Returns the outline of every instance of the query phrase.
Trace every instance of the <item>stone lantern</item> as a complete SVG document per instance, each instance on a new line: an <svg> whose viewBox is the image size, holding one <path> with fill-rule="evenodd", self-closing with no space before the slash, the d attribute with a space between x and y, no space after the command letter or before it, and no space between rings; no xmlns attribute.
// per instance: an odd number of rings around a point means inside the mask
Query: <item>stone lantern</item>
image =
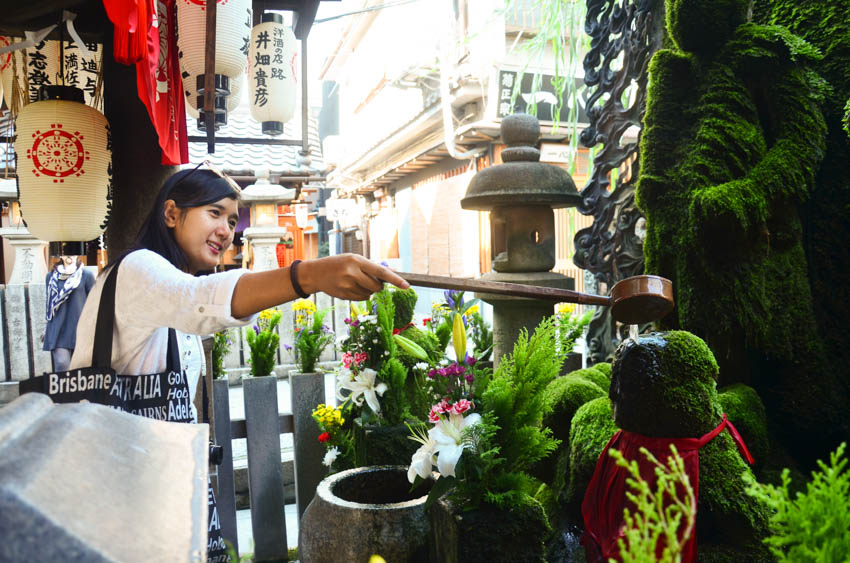
<svg viewBox="0 0 850 563"><path fill-rule="evenodd" d="M574 290L574 279L551 271L556 263L556 236L553 208L575 207L580 203L581 198L570 175L563 168L539 162L540 152L535 146L541 134L537 118L523 113L504 117L501 124L501 137L507 148L500 153L504 164L489 167L477 173L471 181L461 205L463 209L489 211L493 271L483 276L483 280L524 284ZM525 328L530 332L546 317L554 314L554 302L507 296L479 293L477 297L493 305L494 317L494 361L497 365L503 355L511 352L520 329Z"/></svg>
<svg viewBox="0 0 850 563"><path fill-rule="evenodd" d="M269 170L257 170L257 181L242 191L241 198L243 203L250 206L250 227L244 230L243 239L251 245L254 257L253 270L258 271L270 270L278 267L276 252L276 245L280 242L287 229L278 225L277 210L278 205L289 203L295 196L295 189L289 189L269 182Z"/></svg>

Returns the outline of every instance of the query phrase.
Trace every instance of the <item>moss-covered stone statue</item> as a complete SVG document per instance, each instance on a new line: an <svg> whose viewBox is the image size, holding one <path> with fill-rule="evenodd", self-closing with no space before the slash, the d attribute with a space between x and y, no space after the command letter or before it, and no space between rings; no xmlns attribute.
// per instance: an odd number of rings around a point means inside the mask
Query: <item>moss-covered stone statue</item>
<svg viewBox="0 0 850 563"><path fill-rule="evenodd" d="M591 480L595 472L608 472L615 461L599 455L606 446L637 455L627 444L647 443L656 454L669 452L668 441L656 438L697 438L700 443L695 445L686 440L675 440L687 463L696 463L696 474L691 473L691 485L698 483L698 506L696 526L700 561L768 561L772 559L761 541L767 534L767 507L744 492L746 485L741 475L751 472L744 458L747 448L741 446L730 415L728 422L716 386L718 367L714 357L704 341L688 332L675 331L649 335L624 341L617 350L612 369L609 396L593 399L579 408L572 420L570 443L569 489L574 502L583 502L586 544L591 555L598 548L605 557L618 557L616 534L622 521L623 499L604 477ZM748 413L746 441L754 435L753 450L764 453L765 418L759 415L759 400L753 391L741 385L732 390L739 404L749 403L743 410ZM608 514L611 520L600 525L598 516ZM618 428L624 431L611 440Z"/></svg>
<svg viewBox="0 0 850 563"><path fill-rule="evenodd" d="M816 49L784 28L747 23L748 0L667 0L666 5L667 29L674 47L656 52L650 63L650 81L641 147L640 175L635 200L647 216L646 271L673 279L678 309L663 321L663 329L683 328L704 338L716 355L722 384L741 382L753 385L765 402L769 418L785 442L806 456L815 456L848 432L847 402L844 383L827 361L823 341L814 316L800 213L812 191L825 148L826 126L818 105L823 98L825 83L804 65L821 57Z"/></svg>

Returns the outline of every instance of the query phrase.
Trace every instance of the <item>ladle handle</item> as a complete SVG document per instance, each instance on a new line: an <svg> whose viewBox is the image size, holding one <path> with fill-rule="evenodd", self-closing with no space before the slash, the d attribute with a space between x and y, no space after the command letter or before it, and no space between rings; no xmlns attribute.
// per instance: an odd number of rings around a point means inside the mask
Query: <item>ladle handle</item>
<svg viewBox="0 0 850 563"><path fill-rule="evenodd" d="M583 293L570 290L513 283L498 282L475 279L463 279L449 277L400 272L395 272L413 286L470 291L556 301L592 305L611 306L611 297Z"/></svg>

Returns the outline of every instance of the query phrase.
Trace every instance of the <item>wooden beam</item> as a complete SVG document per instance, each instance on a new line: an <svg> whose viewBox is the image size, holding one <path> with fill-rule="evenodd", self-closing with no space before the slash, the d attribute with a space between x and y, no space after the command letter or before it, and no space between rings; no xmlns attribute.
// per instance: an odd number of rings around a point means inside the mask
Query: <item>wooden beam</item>
<svg viewBox="0 0 850 563"><path fill-rule="evenodd" d="M295 13L294 20L294 25L293 32L298 40L306 39L314 22L320 0L304 0L299 10Z"/></svg>
<svg viewBox="0 0 850 563"><path fill-rule="evenodd" d="M215 96L216 92L215 83L215 56L216 34L216 0L206 0L206 30L204 92L204 115L206 127L207 151L210 155L215 152Z"/></svg>
<svg viewBox="0 0 850 563"><path fill-rule="evenodd" d="M90 41L102 43L104 34L112 32L112 26L107 17L101 0L45 0L30 2L20 0L3 2L3 12L0 18L0 35L23 37L25 31L35 31L59 22L63 10L74 12L78 16L74 23L76 29L84 41ZM47 38L53 40L60 40L60 32L58 28L53 30Z"/></svg>

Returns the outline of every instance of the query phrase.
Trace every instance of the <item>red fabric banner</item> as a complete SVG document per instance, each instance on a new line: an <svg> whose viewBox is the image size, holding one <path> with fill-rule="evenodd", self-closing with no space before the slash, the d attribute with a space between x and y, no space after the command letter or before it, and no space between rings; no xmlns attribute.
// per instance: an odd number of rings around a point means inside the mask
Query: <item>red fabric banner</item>
<svg viewBox="0 0 850 563"><path fill-rule="evenodd" d="M113 38L114 36L113 55L115 60L120 63L129 65L137 63L143 59L146 52L147 34L152 22L150 17L151 5L157 0L104 0L104 4L107 15L114 25Z"/></svg>
<svg viewBox="0 0 850 563"><path fill-rule="evenodd" d="M752 465L753 460L740 435L724 413L720 424L710 432L699 438L654 438L620 430L613 436L600 455L591 481L582 504L582 513L586 529L580 541L586 550L587 562L607 561L611 558L621 562L618 541L624 537L624 508L628 507L633 512L635 507L628 502L625 494L628 489L626 481L629 475L626 469L617 465L608 453L610 447L620 451L627 461L637 460L642 478L654 490L657 479L653 467L639 449L644 446L660 462L666 462L670 454L670 444L675 445L684 462L684 467L697 499L699 498L699 449L718 435L725 429L729 431L742 456ZM686 542L682 557L684 563L696 562L697 551L696 530ZM657 555L661 554L662 546L658 546Z"/></svg>
<svg viewBox="0 0 850 563"><path fill-rule="evenodd" d="M178 165L188 162L188 140L186 128L185 103L177 53L176 36L176 7L175 0L151 0L148 16L152 23L146 35L146 56L136 63L138 96L146 107L159 139L159 144L162 151L162 165Z"/></svg>

